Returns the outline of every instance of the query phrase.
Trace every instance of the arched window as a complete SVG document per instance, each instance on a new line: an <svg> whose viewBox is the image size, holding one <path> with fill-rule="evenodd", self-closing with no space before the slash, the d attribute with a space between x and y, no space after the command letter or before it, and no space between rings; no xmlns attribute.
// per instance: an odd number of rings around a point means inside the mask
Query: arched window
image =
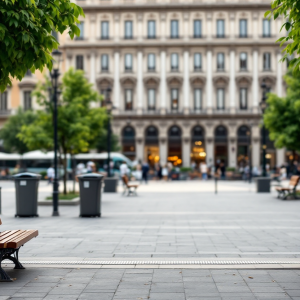
<svg viewBox="0 0 300 300"><path fill-rule="evenodd" d="M238 138L238 143L246 143L250 142L248 140L250 137L250 130L247 126L243 125L239 127L237 132Z"/></svg>
<svg viewBox="0 0 300 300"><path fill-rule="evenodd" d="M146 145L158 145L158 129L154 126L148 126L145 132L145 141Z"/></svg>
<svg viewBox="0 0 300 300"><path fill-rule="evenodd" d="M218 126L215 130L215 141L218 142L227 142L227 131L226 127L222 126Z"/></svg>
<svg viewBox="0 0 300 300"><path fill-rule="evenodd" d="M123 138L134 138L135 136L135 130L130 126L126 126L123 130L122 134Z"/></svg>
<svg viewBox="0 0 300 300"><path fill-rule="evenodd" d="M200 126L195 126L192 130L192 137L198 139L200 139L204 137L204 131L202 127Z"/></svg>
<svg viewBox="0 0 300 300"><path fill-rule="evenodd" d="M180 138L181 136L181 129L177 126L172 126L169 130L169 137L175 137Z"/></svg>

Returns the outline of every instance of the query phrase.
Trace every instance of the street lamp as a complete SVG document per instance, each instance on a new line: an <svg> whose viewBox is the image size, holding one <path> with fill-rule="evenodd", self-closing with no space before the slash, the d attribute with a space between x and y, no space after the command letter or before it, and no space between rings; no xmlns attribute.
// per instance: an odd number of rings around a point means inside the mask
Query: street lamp
<svg viewBox="0 0 300 300"><path fill-rule="evenodd" d="M264 121L263 122L262 132L263 142L262 148L263 152L262 169L262 176L265 177L267 176L266 167L266 131ZM262 93L262 100L260 103L260 107L262 111L263 116L267 106L266 99L266 91L267 87L264 81L263 81L261 85Z"/></svg>
<svg viewBox="0 0 300 300"><path fill-rule="evenodd" d="M106 95L105 106L108 114L107 131L107 177L109 178L111 177L110 166L110 160L111 142L111 122L110 117L111 119L111 113L113 108L113 104L111 100L110 99L111 88L109 86L106 90Z"/></svg>
<svg viewBox="0 0 300 300"><path fill-rule="evenodd" d="M51 79L52 83L52 91L53 111L53 115L54 137L54 169L55 175L54 173L53 188L53 211L52 216L59 216L58 207L58 200L59 192L58 185L59 187L58 180L58 164L57 157L58 145L57 122L57 113L58 91L58 77L60 76L59 69L61 61L61 57L62 53L58 50L54 50L52 53L53 61L53 67L52 72L50 72Z"/></svg>
<svg viewBox="0 0 300 300"><path fill-rule="evenodd" d="M249 171L249 183L251 183L252 179L252 154L251 139L252 123L248 122L249 123L249 127L246 133L247 134L248 142L248 155Z"/></svg>

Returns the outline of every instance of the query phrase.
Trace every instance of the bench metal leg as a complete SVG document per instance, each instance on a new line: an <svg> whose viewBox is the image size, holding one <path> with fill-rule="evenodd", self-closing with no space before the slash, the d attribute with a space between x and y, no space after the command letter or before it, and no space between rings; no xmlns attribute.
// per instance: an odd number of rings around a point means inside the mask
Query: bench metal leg
<svg viewBox="0 0 300 300"><path fill-rule="evenodd" d="M2 268L1 265L2 261L7 259L10 260L15 264L15 268L13 269L25 269L21 263L19 261L18 255L19 249L0 249L0 282L11 282L13 281Z"/></svg>

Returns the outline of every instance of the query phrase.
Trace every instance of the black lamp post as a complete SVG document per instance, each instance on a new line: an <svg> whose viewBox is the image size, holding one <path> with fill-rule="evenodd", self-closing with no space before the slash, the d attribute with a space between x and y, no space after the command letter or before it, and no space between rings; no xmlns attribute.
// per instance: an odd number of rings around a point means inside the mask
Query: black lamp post
<svg viewBox="0 0 300 300"><path fill-rule="evenodd" d="M263 153L262 166L262 176L265 177L267 176L266 167L266 147L267 149L266 142L266 131L264 122L263 121L262 133L263 143L262 147ZM262 93L262 100L260 104L261 109L262 111L263 116L266 108L267 108L266 97L266 91L267 87L264 81L263 81L261 85Z"/></svg>
<svg viewBox="0 0 300 300"><path fill-rule="evenodd" d="M249 171L249 183L251 183L252 179L252 155L251 138L251 134L252 124L250 124L250 128L248 129L246 133L248 138L248 155Z"/></svg>
<svg viewBox="0 0 300 300"><path fill-rule="evenodd" d="M58 207L58 200L59 192L58 185L59 187L58 178L58 162L57 157L58 145L57 122L57 113L58 91L58 79L60 75L59 70L59 66L61 61L61 57L62 53L58 50L54 50L52 53L53 61L53 69L51 73L50 73L52 81L52 91L53 111L53 115L54 137L54 169L55 173L53 183L53 212L52 216L59 216Z"/></svg>
<svg viewBox="0 0 300 300"><path fill-rule="evenodd" d="M106 95L105 106L108 114L107 131L107 177L110 178L111 176L110 165L110 161L111 143L111 112L113 108L113 105L111 100L110 99L111 88L109 86L106 90Z"/></svg>

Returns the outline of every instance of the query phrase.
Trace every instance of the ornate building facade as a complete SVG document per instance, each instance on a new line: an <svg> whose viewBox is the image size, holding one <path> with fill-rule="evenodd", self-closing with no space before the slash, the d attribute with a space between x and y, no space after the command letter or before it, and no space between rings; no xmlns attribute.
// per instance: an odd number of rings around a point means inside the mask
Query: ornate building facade
<svg viewBox="0 0 300 300"><path fill-rule="evenodd" d="M279 61L281 57L279 46L274 42L278 39L282 20L271 21L264 18L264 14L270 7L269 1L217 0L213 1L197 0L80 0L76 2L83 7L86 17L80 20L81 36L73 40L66 35L58 36L64 56L63 68L66 70L71 67L84 70L86 76L96 89L106 97L106 90L110 87L112 91L110 95L114 105L113 132L120 137L120 143L123 153L133 159L145 160L151 163L172 161L175 165L190 166L192 161L199 162L205 160L210 165L222 159L228 167L235 167L246 163L250 154L253 166L259 167L261 163L261 112L259 106L263 92L260 86L263 80L270 91L282 96L286 93L283 79L287 66ZM281 165L286 159L286 152L282 149L276 150L271 142L267 141L267 159L271 166Z"/></svg>

